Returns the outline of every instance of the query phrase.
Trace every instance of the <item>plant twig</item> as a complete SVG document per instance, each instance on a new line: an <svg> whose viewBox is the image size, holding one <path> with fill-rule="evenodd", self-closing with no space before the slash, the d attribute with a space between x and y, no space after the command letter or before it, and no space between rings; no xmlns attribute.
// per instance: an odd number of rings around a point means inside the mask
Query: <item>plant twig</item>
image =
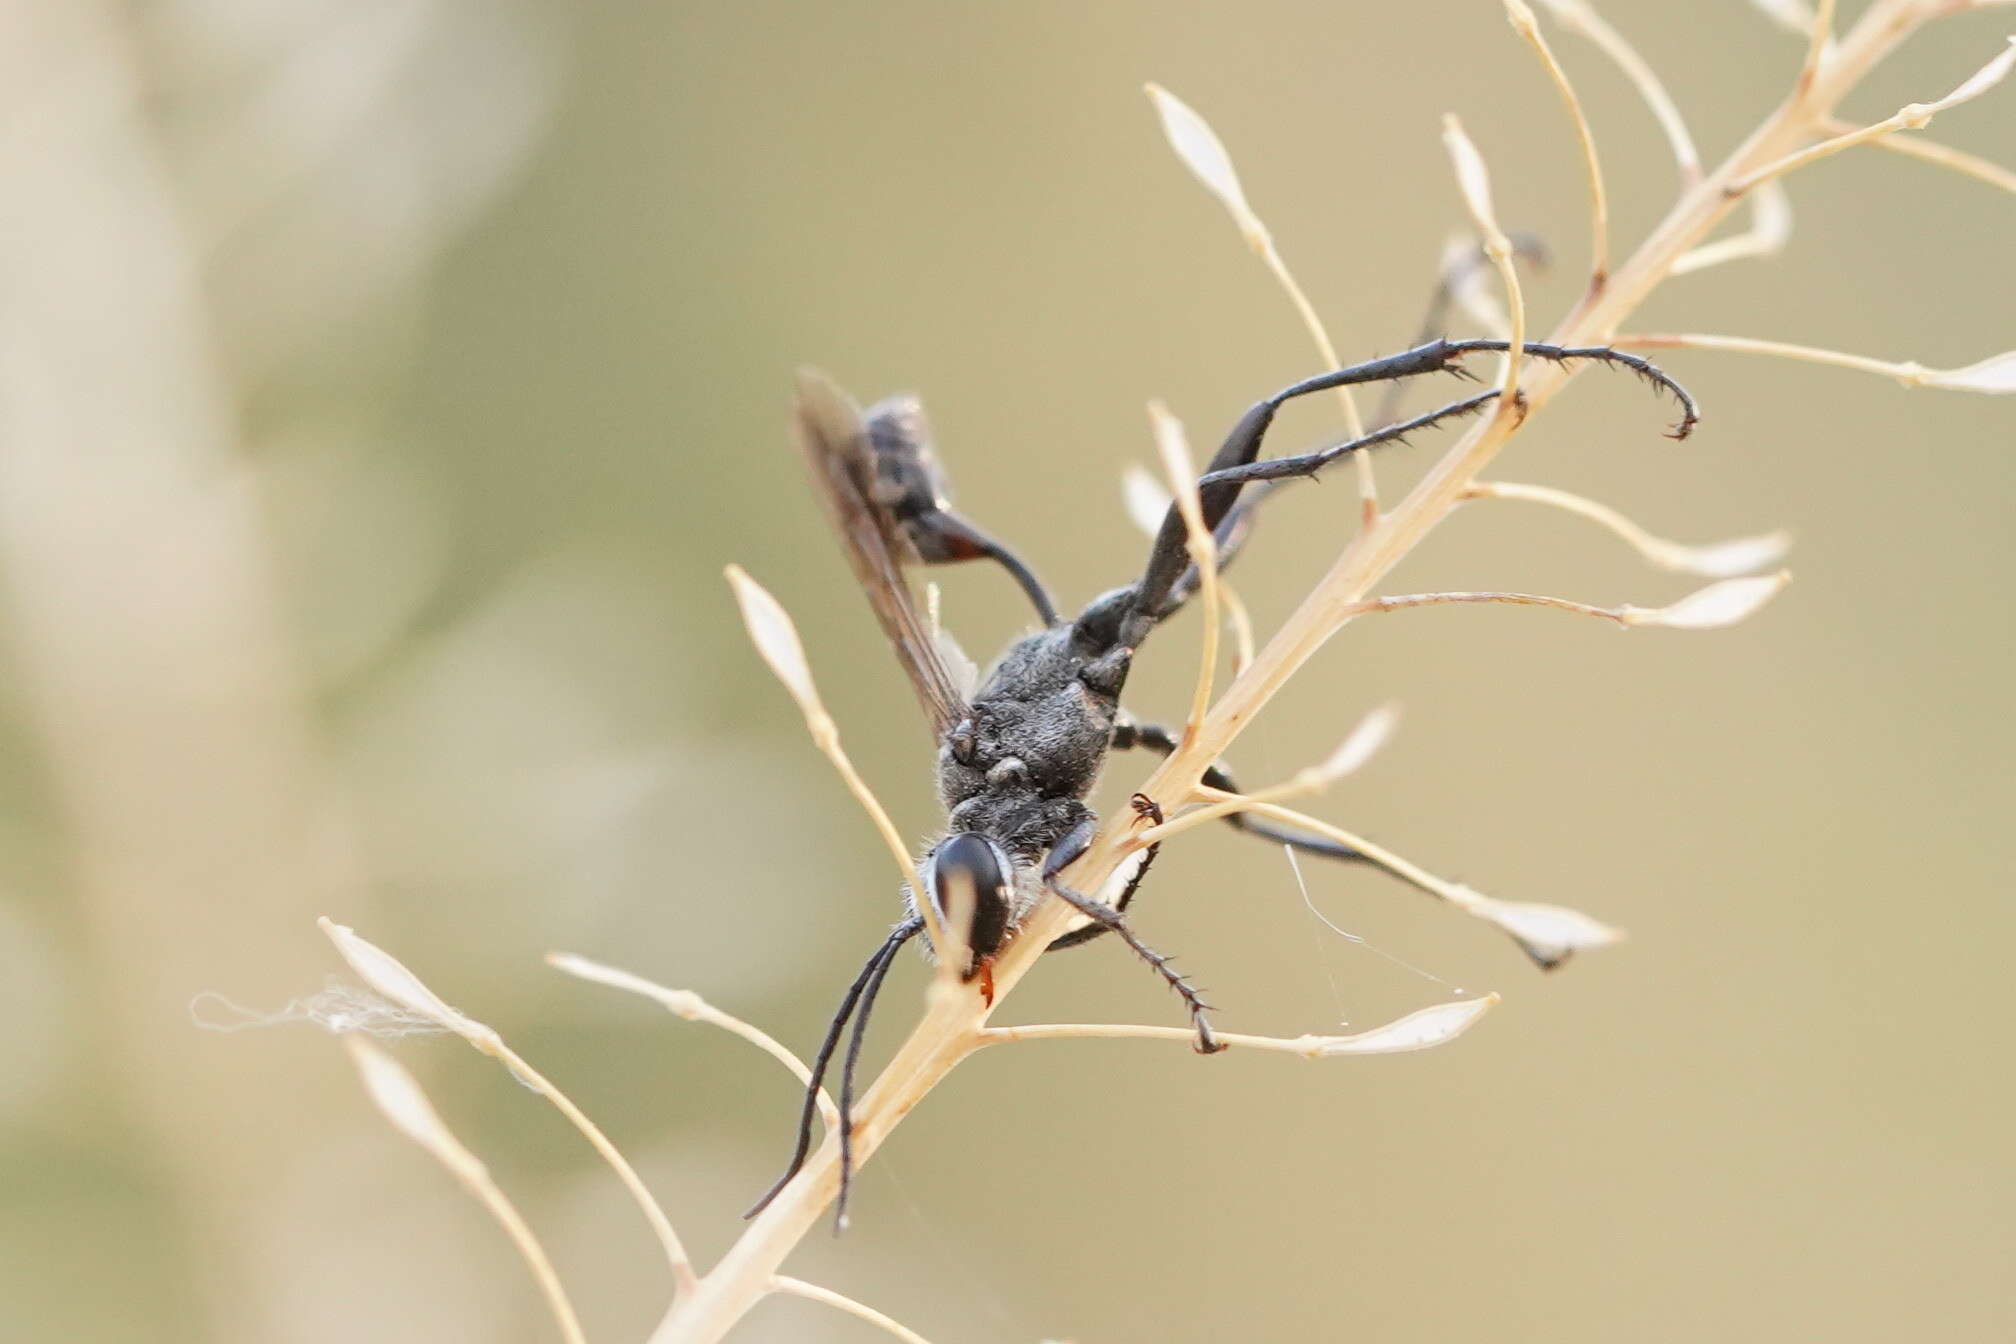
<svg viewBox="0 0 2016 1344"><path fill-rule="evenodd" d="M1160 803L1197 797L1201 778L1292 675L1352 618L1361 612L1375 585L1463 500L1517 428L1545 409L1575 375L1572 367L1538 362L1525 370L1518 389L1525 414L1501 413L1472 425L1410 492L1357 538L1170 756L1155 769L1141 790ZM1739 202L1729 188L1801 149L1817 120L1833 115L1844 96L1935 11L1921 0L1875 0L1835 45L1800 100L1787 100L1715 169L1702 176L1689 141L1663 116L1687 185L1678 200L1598 293L1589 295L1549 335L1553 343L1576 346L1603 343L1670 273L1676 260L1709 236ZM838 1146L829 1139L653 1336L654 1344L714 1344L768 1291L780 1264L816 1221L838 1187ZM976 996L931 995L919 1021L856 1108L855 1161L866 1162L906 1114L983 1041L990 1008ZM1003 1002L1076 912L1052 900L1034 909L994 964L995 1004ZM1134 849L1135 824L1125 817L1109 821L1069 877L1080 890L1103 890ZM1491 913L1515 936L1538 944L1574 930L1554 907L1473 906ZM1588 14L1586 5L1550 0L1550 8Z"/></svg>
<svg viewBox="0 0 2016 1344"><path fill-rule="evenodd" d="M1926 161L1987 183L2006 192L2016 193L2016 172L1988 160L1917 135L1884 137L1874 142L1877 147ZM1852 124L1837 118L1829 118L1823 125L1834 134L1848 133L1856 129Z"/></svg>
<svg viewBox="0 0 2016 1344"><path fill-rule="evenodd" d="M907 1344L930 1344L922 1336L885 1314L837 1292L809 1282L779 1274L771 1279L771 1291L800 1297L832 1307L874 1325Z"/></svg>
<svg viewBox="0 0 2016 1344"><path fill-rule="evenodd" d="M546 1300L566 1344L586 1344L579 1321L549 1256L514 1205L491 1178L485 1165L458 1140L440 1119L415 1079L388 1054L354 1035L342 1038L369 1096L392 1125L434 1157L483 1205L517 1248Z"/></svg>
<svg viewBox="0 0 2016 1344"><path fill-rule="evenodd" d="M1991 394L2016 392L2016 350L2001 353L1962 368L1946 370L1928 368L1913 361L1890 361L1820 348L1753 338L1695 333L1644 333L1615 337L1611 343L1618 348L1712 350L1777 357L1889 376L1908 387L1926 387Z"/></svg>
<svg viewBox="0 0 2016 1344"><path fill-rule="evenodd" d="M869 817L907 885L917 882L913 859L886 810L841 747L837 726L822 703L794 625L775 598L736 564L725 570L752 640L763 659L798 704L815 745L825 755ZM943 950L950 947L932 901L919 899L916 903L933 946Z"/></svg>
<svg viewBox="0 0 2016 1344"><path fill-rule="evenodd" d="M1577 93L1544 36L1530 7L1522 0L1504 0L1513 29L1533 48L1569 114L1583 157L1591 211L1591 260L1589 282L1591 291L1600 290L1607 281L1610 263L1608 198L1593 133Z"/></svg>
<svg viewBox="0 0 2016 1344"><path fill-rule="evenodd" d="M1622 939L1623 933L1579 911L1556 905L1508 901L1487 896L1465 885L1439 877L1359 835L1312 816L1273 803L1259 802L1245 809L1345 845L1424 892L1504 931L1543 969L1552 969L1576 951L1608 945Z"/></svg>
<svg viewBox="0 0 2016 1344"><path fill-rule="evenodd" d="M1750 227L1740 232L1696 247L1678 258L1670 271L1675 276L1690 274L1732 261L1773 256L1783 250L1791 235L1792 217L1789 197L1781 183L1775 179L1760 183L1751 193L1752 219Z"/></svg>
<svg viewBox="0 0 2016 1344"><path fill-rule="evenodd" d="M1351 614L1373 614L1418 607L1458 604L1504 604L1544 607L1607 620L1624 627L1653 626L1687 629L1721 628L1747 618L1778 592L1790 578L1789 571L1772 575L1724 579L1664 607L1648 608L1628 604L1606 607L1544 595L1504 591L1419 593L1367 599L1354 607Z"/></svg>
<svg viewBox="0 0 2016 1344"><path fill-rule="evenodd" d="M511 1049L496 1030L449 1006L403 963L350 929L324 917L318 923L348 964L372 989L470 1043L473 1048L505 1065L521 1082L560 1111L618 1177L652 1230L670 1267L677 1295L692 1289L697 1282L691 1259L670 1220L633 1167L608 1138L570 1098Z"/></svg>
<svg viewBox="0 0 2016 1344"><path fill-rule="evenodd" d="M2003 51L1945 97L1929 103L1909 103L1883 121L1842 133L1766 164L1732 180L1726 189L1733 194L1743 193L1766 181L1779 177L1844 150L1888 137L1900 131L1920 129L1929 124L1937 114L1981 95L2002 81L2016 64L2016 37L2012 37Z"/></svg>
<svg viewBox="0 0 2016 1344"><path fill-rule="evenodd" d="M1344 366L1320 316L1287 265L1264 222L1245 197L1228 152L1204 118L1161 86L1151 83L1145 88L1155 106L1172 149L1204 186L1225 205L1251 249L1259 256L1292 304L1328 369ZM1364 522L1368 525L1379 509L1374 471L1369 455L1361 454L1354 457ZM1361 438L1367 428L1350 387L1335 388L1349 437Z"/></svg>
<svg viewBox="0 0 2016 1344"><path fill-rule="evenodd" d="M1310 1034L1291 1038L1217 1032L1216 1039L1225 1046L1296 1055L1309 1059L1415 1051L1443 1044L1464 1032L1501 999L1494 993L1471 999L1456 1000L1420 1009L1368 1031L1340 1036ZM1054 1039L1150 1039L1195 1044L1195 1032L1188 1028L1154 1025L1099 1023L1059 1023L988 1028L981 1033L980 1045Z"/></svg>
<svg viewBox="0 0 2016 1344"><path fill-rule="evenodd" d="M1679 171L1683 187L1691 187L1701 180L1702 162L1680 110L1649 62L1585 0L1541 0L1560 23L1591 41L1615 64L1635 88L1665 135Z"/></svg>
<svg viewBox="0 0 2016 1344"><path fill-rule="evenodd" d="M1791 545L1790 535L1780 531L1716 543L1689 545L1656 536L1614 508L1554 487L1506 482L1479 482L1466 490L1465 499L1493 499L1544 504L1589 519L1617 535L1654 566L1664 570L1712 578L1728 578L1749 574L1781 560Z"/></svg>
<svg viewBox="0 0 2016 1344"><path fill-rule="evenodd" d="M567 974L650 998L683 1020L701 1022L721 1028L759 1048L783 1065L801 1085L810 1086L811 1072L796 1054L759 1028L714 1006L692 990L671 989L633 974L573 954L553 953L547 955L548 963ZM823 1123L829 1130L838 1124L838 1111L823 1087L815 1096Z"/></svg>
<svg viewBox="0 0 2016 1344"><path fill-rule="evenodd" d="M1204 525L1197 485L1197 474L1182 426L1160 402L1150 402L1149 413L1156 443L1170 482L1172 497L1185 525L1187 554L1198 575L1199 595L1203 610L1202 634L1198 672L1193 685L1192 706L1186 723L1197 723L1209 703L1215 682L1221 634L1217 549L1211 531Z"/></svg>

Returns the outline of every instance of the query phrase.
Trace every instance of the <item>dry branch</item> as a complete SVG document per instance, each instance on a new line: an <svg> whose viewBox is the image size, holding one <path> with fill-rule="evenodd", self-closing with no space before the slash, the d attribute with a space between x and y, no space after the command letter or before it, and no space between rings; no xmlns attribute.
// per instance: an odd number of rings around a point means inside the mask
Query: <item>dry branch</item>
<svg viewBox="0 0 2016 1344"><path fill-rule="evenodd" d="M1618 43L1584 3L1549 3L1621 60L1656 108L1682 168L1683 194L1645 240L1547 338L1561 345L1603 344L1691 249L1700 246L1742 198L1742 189L1779 173L1819 135L1846 95L1904 39L1942 8L1919 0L1880 0L1806 72L1802 85L1714 170L1702 174L1677 113L1640 58ZM1143 786L1143 792L1170 809L1198 797L1201 777L1302 664L1365 606L1374 586L1467 496L1510 437L1549 404L1575 374L1568 366L1539 364L1523 370L1518 397L1464 435L1395 508L1371 521L1316 587ZM837 1189L837 1148L830 1140L657 1331L653 1344L703 1344L720 1339L765 1292L783 1261L816 1220ZM856 1158L867 1161L899 1121L955 1066L986 1041L988 1007L976 994L933 995L922 1018L858 1106ZM1006 998L1071 918L1069 908L1055 901L1037 909L994 967L997 1003ZM1140 841L1130 824L1109 824L1071 878L1083 890L1101 889ZM1463 163L1467 199L1481 201L1479 174L1452 133L1452 149Z"/></svg>

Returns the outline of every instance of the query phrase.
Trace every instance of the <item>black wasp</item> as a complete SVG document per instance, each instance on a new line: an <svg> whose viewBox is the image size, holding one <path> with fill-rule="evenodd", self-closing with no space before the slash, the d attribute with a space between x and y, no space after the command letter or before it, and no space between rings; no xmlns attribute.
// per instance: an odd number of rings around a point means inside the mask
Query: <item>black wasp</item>
<svg viewBox="0 0 2016 1344"><path fill-rule="evenodd" d="M948 832L918 864L918 881L940 920L958 917L971 955L961 978L982 977L1031 909L1048 894L1069 903L1090 922L1050 943L1053 951L1113 932L1186 1002L1201 1054L1220 1050L1198 991L1134 933L1125 912L1155 851L1149 849L1116 903L1110 905L1067 886L1060 875L1089 848L1098 819L1084 801L1111 749L1140 747L1167 755L1177 744L1169 730L1127 718L1118 702L1141 640L1192 597L1200 578L1187 556L1185 522L1173 506L1166 513L1140 579L1097 597L1077 616L1065 618L1032 570L1008 548L954 512L919 401L904 395L862 411L818 374L801 374L795 422L816 486L832 515L855 573L929 717ZM1507 351L1505 340L1437 340L1395 355L1316 375L1259 401L1238 421L1198 481L1199 503L1223 565L1238 552L1264 490L1245 486L1313 475L1339 458L1483 408L1500 393L1488 389L1425 414L1302 455L1258 461L1261 442L1281 405L1327 389L1444 372L1461 375L1464 354ZM981 558L997 561L1016 581L1036 609L1042 627L1012 644L975 689L963 689L914 600L906 568ZM876 996L901 946L924 931L916 890L905 887L906 915L869 959L845 995L814 1058L792 1163L751 1212L762 1209L798 1173L808 1155L818 1089L851 1018L840 1096L841 1187L836 1215L843 1227L851 1177L852 1104L857 1061ZM1687 393L1648 361L1605 347L1573 348L1527 343L1530 359L1595 361L1630 369L1677 398L1684 414L1672 437L1684 437L1699 417ZM1233 814L1226 820L1243 830L1334 859L1363 859L1356 850ZM1204 776L1218 789L1236 788L1221 769Z"/></svg>

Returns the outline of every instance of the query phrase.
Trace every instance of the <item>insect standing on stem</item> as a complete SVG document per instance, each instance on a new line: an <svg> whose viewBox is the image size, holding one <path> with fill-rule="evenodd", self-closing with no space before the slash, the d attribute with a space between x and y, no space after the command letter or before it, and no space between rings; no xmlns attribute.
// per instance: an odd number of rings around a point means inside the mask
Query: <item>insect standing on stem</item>
<svg viewBox="0 0 2016 1344"><path fill-rule="evenodd" d="M908 911L850 985L815 1056L792 1161L750 1213L759 1211L796 1176L808 1155L818 1089L845 1032L838 1113L842 1176L835 1225L844 1228L852 1169L852 1108L858 1060L875 999L902 945L918 936L934 957L919 894L950 937L964 943L959 976L991 993L990 966L1030 911L1048 895L1066 901L1088 921L1051 942L1050 951L1114 933L1185 1001L1201 1054L1221 1050L1198 989L1137 936L1125 914L1155 851L1148 850L1113 905L1070 887L1063 874L1089 847L1099 820L1085 802L1110 749L1136 747L1167 754L1178 745L1175 733L1126 717L1118 701L1141 640L1194 596L1201 578L1187 551L1188 528L1177 507L1168 509L1140 579L1097 597L1075 617L1061 617L1048 591L1019 556L954 512L920 404L914 397L893 397L862 412L820 374L801 373L795 421L818 490L832 515L853 569L926 711L937 750L938 787L950 833L927 849L904 896ZM1505 340L1435 340L1400 353L1311 377L1258 402L1238 421L1198 481L1199 508L1223 566L1242 546L1263 491L1243 492L1248 483L1312 476L1342 457L1483 409L1500 393L1494 388L1352 439L1297 456L1260 460L1258 450L1279 408L1293 399L1330 389L1444 372L1464 376L1463 355L1508 350ZM910 565L991 558L1013 577L1035 608L1042 627L1011 645L979 686L963 685L952 669L966 664L917 608L905 571ZM1678 399L1683 413L1673 437L1684 437L1698 418L1691 397L1661 371L1642 359L1604 347L1568 348L1528 342L1528 358L1601 362L1634 371ZM1367 860L1355 849L1232 813L1226 820L1251 833L1336 859ZM1231 791L1232 780L1215 767L1204 782ZM1159 821L1157 805L1137 794L1136 811Z"/></svg>

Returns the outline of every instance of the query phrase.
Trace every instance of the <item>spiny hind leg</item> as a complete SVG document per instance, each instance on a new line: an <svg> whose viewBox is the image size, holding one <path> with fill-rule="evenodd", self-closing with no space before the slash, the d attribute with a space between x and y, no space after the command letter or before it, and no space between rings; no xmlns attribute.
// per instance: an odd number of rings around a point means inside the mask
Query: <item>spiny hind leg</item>
<svg viewBox="0 0 2016 1344"><path fill-rule="evenodd" d="M1045 887L1104 930L1118 936L1184 1000L1197 1036L1196 1050L1207 1055L1223 1049L1210 1025L1207 1014L1213 1010L1193 985L1170 965L1171 958L1152 949L1137 937L1121 911L1062 884L1059 874L1087 850L1097 822L1089 817L1061 839L1046 857L1042 873Z"/></svg>

